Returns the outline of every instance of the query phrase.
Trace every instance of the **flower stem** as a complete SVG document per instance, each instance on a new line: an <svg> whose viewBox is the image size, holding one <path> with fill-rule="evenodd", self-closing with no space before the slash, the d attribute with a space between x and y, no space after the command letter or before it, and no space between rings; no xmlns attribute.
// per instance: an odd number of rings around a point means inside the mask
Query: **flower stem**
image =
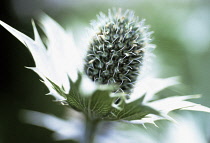
<svg viewBox="0 0 210 143"><path fill-rule="evenodd" d="M94 139L97 128L99 121L97 120L93 120L88 118L88 117L86 118L85 129L83 139L82 138L81 143L93 143L94 141Z"/></svg>

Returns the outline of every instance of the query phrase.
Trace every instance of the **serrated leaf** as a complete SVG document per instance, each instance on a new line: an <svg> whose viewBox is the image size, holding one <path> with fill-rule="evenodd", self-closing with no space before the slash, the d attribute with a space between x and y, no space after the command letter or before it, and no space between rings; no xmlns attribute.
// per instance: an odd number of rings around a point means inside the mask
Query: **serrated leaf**
<svg viewBox="0 0 210 143"><path fill-rule="evenodd" d="M53 89L60 95L65 98L66 98L66 96L62 88L61 88L49 79L47 78L46 78L52 85Z"/></svg>
<svg viewBox="0 0 210 143"><path fill-rule="evenodd" d="M110 94L112 90L112 88L106 88L100 89L100 88L93 92L93 94L89 96L83 95L82 94L79 89L82 79L82 75L80 74L78 74L78 78L74 83L69 77L69 81L71 86L69 93L67 94L64 93L64 90L48 79L49 80L53 87L60 95L65 96L66 99L68 104L74 109L78 111L80 111L87 115L89 118L96 119L102 119L108 115L113 107L112 106L113 102L115 101L117 97L110 97Z"/></svg>
<svg viewBox="0 0 210 143"><path fill-rule="evenodd" d="M45 70L45 75L52 70L48 59L50 57L48 57L46 52L47 52L45 47L37 40L38 34L38 33L35 28L35 26L33 23L33 28L35 32L36 41L35 41L29 37L17 30L0 20L0 25L1 25L7 30L14 36L22 43L28 48L32 55L36 65L36 68L40 69L43 73Z"/></svg>
<svg viewBox="0 0 210 143"><path fill-rule="evenodd" d="M80 91L79 89L82 79L82 75L80 74L78 75L78 79L75 83L70 80L70 82L71 88L69 93L67 96L67 100L72 107L79 109L79 110L84 112L89 118L98 119L98 118L103 119L110 111L112 107L112 103L114 102L114 98L110 96L111 90L112 92L111 88L103 89L99 89L94 92L93 93L93 94L89 96L83 95L80 93L78 92Z"/></svg>
<svg viewBox="0 0 210 143"><path fill-rule="evenodd" d="M69 78L70 85L71 87L69 93L65 96L67 96L67 101L72 108L78 110L78 111L82 111L86 108L85 107L87 101L85 101L85 98L81 96L79 92L79 88L81 81L81 74L78 74L78 80L77 78L76 82L74 82Z"/></svg>
<svg viewBox="0 0 210 143"><path fill-rule="evenodd" d="M126 103L126 101L122 99L120 100L123 100L121 104L120 102L119 108L120 106L121 110L114 108L112 109L111 113L107 118L107 119L112 120L135 120L140 119L144 117L149 114L159 114L159 112L148 106L142 104L142 103L144 96L143 97L136 100L132 102Z"/></svg>
<svg viewBox="0 0 210 143"><path fill-rule="evenodd" d="M164 113L164 114L168 114L170 112L174 110L192 110L197 111L210 112L210 108L206 107L203 106L189 101L184 101L186 100L195 98L199 98L201 96L199 95L187 95L185 96L176 96L170 97L155 101L148 103L149 106L154 108Z"/></svg>

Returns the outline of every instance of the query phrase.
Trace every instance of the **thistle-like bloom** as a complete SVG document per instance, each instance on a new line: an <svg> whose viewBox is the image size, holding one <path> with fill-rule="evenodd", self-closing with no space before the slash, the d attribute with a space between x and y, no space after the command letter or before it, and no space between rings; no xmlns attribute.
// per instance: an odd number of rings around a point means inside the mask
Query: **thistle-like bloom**
<svg viewBox="0 0 210 143"><path fill-rule="evenodd" d="M178 83L176 78L159 79L155 78L146 78L142 76L146 65L146 61L151 51L154 47L151 43L150 35L152 34L148 30L148 26L145 26L144 21L134 16L134 12L129 10L122 13L120 9L117 11L109 11L108 16L102 14L98 15L98 20L92 22L93 29L89 45L87 47L87 52L86 57L81 56L80 48L76 47L72 39L72 35L68 35L56 22L44 14L40 19L41 27L47 37L47 41L45 41L47 48L45 46L37 31L36 27L33 21L32 22L35 37L35 41L1 21L0 24L10 32L26 46L32 54L35 61L36 67L29 67L34 71L42 78L43 82L49 89L49 94L54 96L56 100L84 114L88 119L96 121L100 120L115 121L124 121L138 124L151 123L155 124L154 121L162 119L174 120L168 116L169 112L177 109L188 110L193 110L210 112L209 108L185 100L198 97L197 95L168 97L160 100L153 100L153 96L158 92L166 87L174 85Z"/></svg>
<svg viewBox="0 0 210 143"><path fill-rule="evenodd" d="M137 79L140 74L141 68L145 58L145 52L147 52L147 49L155 47L153 45L149 44L150 40L150 36L152 32L148 32L148 26L144 26L144 20L140 21L139 22L139 18L134 16L134 12L128 10L122 13L120 9L117 11L109 11L108 17L101 13L98 17L97 21L92 22L94 34L90 43L86 58L85 69L86 74L94 81L100 84L115 84L119 86L116 90L116 92L121 92L129 94L131 93Z"/></svg>

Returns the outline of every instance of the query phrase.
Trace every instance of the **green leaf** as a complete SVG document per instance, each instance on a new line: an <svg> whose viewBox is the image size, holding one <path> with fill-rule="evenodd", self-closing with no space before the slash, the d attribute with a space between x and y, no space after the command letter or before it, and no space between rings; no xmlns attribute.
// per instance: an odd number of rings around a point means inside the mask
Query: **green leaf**
<svg viewBox="0 0 210 143"><path fill-rule="evenodd" d="M71 86L70 90L68 94L65 94L63 90L58 86L56 84L49 80L53 86L54 88L58 93L66 98L69 105L74 109L82 112L87 116L92 119L113 120L138 120L144 117L149 114L154 114L159 115L159 112L148 106L142 104L143 102L144 96L134 101L130 102L123 96L125 95L116 95L115 97L111 97L110 95L112 91L112 88L107 87L102 89L99 88L90 95L89 96L81 94L83 93L79 90L82 80L82 74L78 74L78 79L74 83L69 77L70 86ZM120 100L118 104L115 104L116 100Z"/></svg>
<svg viewBox="0 0 210 143"><path fill-rule="evenodd" d="M159 115L159 112L155 110L154 109L142 104L142 103L144 96L143 97L136 100L132 102L128 103L126 103L125 99L120 99L123 101L119 104L119 108L121 108L121 110L114 108L112 110L107 118L107 119L112 120L138 120L144 117L149 114L155 114Z"/></svg>
<svg viewBox="0 0 210 143"><path fill-rule="evenodd" d="M102 119L109 114L111 109L112 109L112 103L115 101L116 97L110 97L110 92L111 94L112 89L107 86L108 87L104 89L100 89L100 88L93 92L93 94L89 96L85 95L82 95L79 91L80 83L81 85L82 75L80 74L78 75L78 79L74 84L71 79L69 80L71 86L69 94L67 96L67 101L70 105L71 107L75 108L80 111L81 111L86 114L89 118L96 119Z"/></svg>
<svg viewBox="0 0 210 143"><path fill-rule="evenodd" d="M49 79L47 77L46 79L52 84L53 90L54 88L57 93L65 98L66 98L66 96L63 89L61 88Z"/></svg>
<svg viewBox="0 0 210 143"><path fill-rule="evenodd" d="M110 97L111 90L110 89L104 90L99 90L101 89L97 90L93 93L93 95L88 98L89 102L88 109L89 113L89 117L90 116L94 118L97 118L104 119L110 112L113 107L112 106L113 103L116 99L116 97Z"/></svg>
<svg viewBox="0 0 210 143"><path fill-rule="evenodd" d="M76 82L73 82L69 77L70 87L71 85L69 93L66 95L67 99L67 101L72 108L79 111L83 111L84 110L87 103L86 99L80 95L79 91L79 87L81 82L82 77L81 74L78 74L78 80L77 78Z"/></svg>
<svg viewBox="0 0 210 143"><path fill-rule="evenodd" d="M102 89L103 88L99 88L90 95L91 96L83 95L81 91L80 93L80 88L79 90L82 80L82 74L78 74L78 79L74 83L69 77L70 87L71 85L70 90L68 94L64 93L64 90L48 79L52 85L55 90L61 95L67 99L67 103L74 109L78 111L80 111L87 115L89 118L96 119L103 119L109 114L113 107L112 106L113 102L118 98L116 97L111 97L110 95L113 89L108 86Z"/></svg>

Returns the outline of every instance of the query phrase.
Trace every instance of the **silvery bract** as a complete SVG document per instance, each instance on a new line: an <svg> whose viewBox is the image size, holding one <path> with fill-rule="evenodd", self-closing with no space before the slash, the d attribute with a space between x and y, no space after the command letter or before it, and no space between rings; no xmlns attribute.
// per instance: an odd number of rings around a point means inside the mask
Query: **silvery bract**
<svg viewBox="0 0 210 143"><path fill-rule="evenodd" d="M43 82L49 89L49 94L54 96L56 100L84 114L88 119L93 120L122 121L138 124L150 123L155 124L154 121L162 119L174 120L168 116L168 112L178 109L210 112L210 109L201 105L190 102L185 100L199 97L198 95L180 96L170 97L158 100L152 100L156 93L165 88L174 85L178 83L176 77L163 79L144 77L145 67L151 54L150 52L155 46L150 44L151 40L150 38L151 32L148 31L148 26L145 26L144 21L134 16L134 12L128 10L124 12L120 10L110 10L108 16L102 14L98 15L98 20L92 22L93 27L90 37L90 42L87 46L85 58L81 53L81 48L75 46L72 36L66 33L61 26L49 17L43 14L39 20L41 28L48 38L44 45L38 33L34 22L32 21L35 36L35 40L32 39L1 21L0 24L25 45L31 53L35 61L36 67L29 67L34 71L42 78Z"/></svg>
<svg viewBox="0 0 210 143"><path fill-rule="evenodd" d="M158 140L151 132L149 126L149 129L143 129L137 128L133 126L129 128L122 127L122 123L118 123L108 125L108 132L99 131L104 129L100 128L95 140L95 142L106 143L114 143L118 142L129 143L137 143L141 142L146 143L185 143L187 139L191 143L208 143L208 130L209 125L208 118L204 118L200 119L195 117L198 115L192 115L186 112L184 116L175 116L179 124L168 124L168 127L165 127L163 132L160 128L156 130L160 131L161 136L158 136ZM80 129L84 126L81 121L74 117L69 120L65 120L52 115L47 114L34 111L23 110L20 114L24 116L23 120L27 123L39 126L44 127L54 132L52 136L56 140L66 140L70 139L79 140L82 134ZM202 122L204 126L197 122Z"/></svg>

